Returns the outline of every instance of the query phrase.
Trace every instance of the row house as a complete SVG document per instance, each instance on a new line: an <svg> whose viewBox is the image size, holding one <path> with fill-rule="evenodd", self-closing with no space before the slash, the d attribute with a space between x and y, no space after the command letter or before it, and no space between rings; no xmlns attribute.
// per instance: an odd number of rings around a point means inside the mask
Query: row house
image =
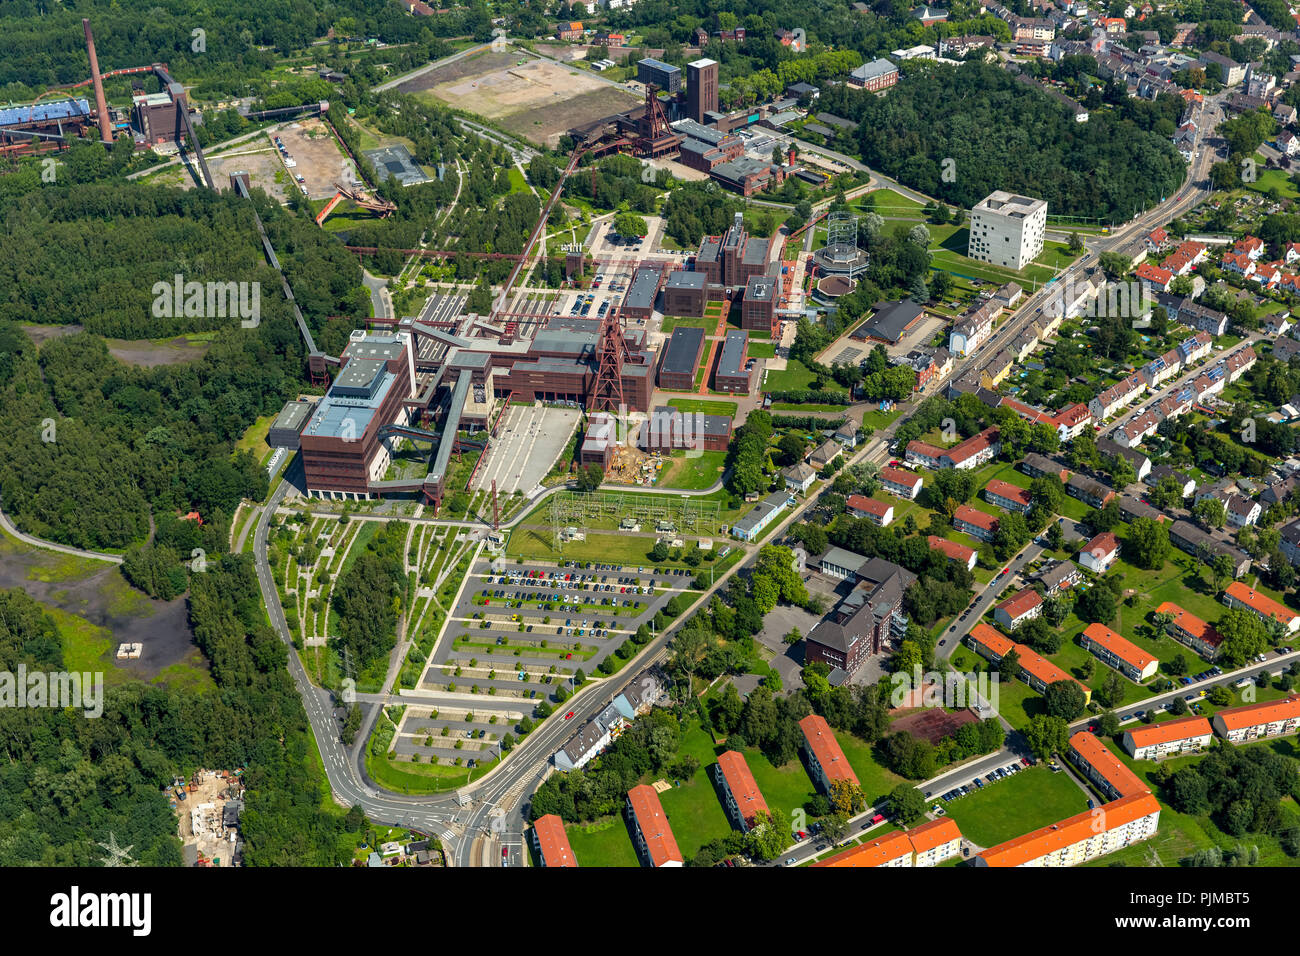
<svg viewBox="0 0 1300 956"><path fill-rule="evenodd" d="M1200 554L1211 560L1221 554L1227 556L1233 563L1234 578L1239 578L1249 570L1251 562L1249 556L1240 550L1208 533L1195 524L1185 520L1177 520L1170 527L1169 535L1172 544L1187 553L1194 555Z"/></svg>
<svg viewBox="0 0 1300 956"><path fill-rule="evenodd" d="M1190 648L1201 657L1212 660L1217 656L1218 648L1222 641L1222 637L1214 627L1173 602L1165 601L1158 606L1157 614L1170 616L1171 620L1166 627L1166 633L1175 640Z"/></svg>
<svg viewBox="0 0 1300 956"><path fill-rule="evenodd" d="M1152 407L1144 410L1117 429L1114 434L1114 441L1126 448L1134 448L1151 435L1155 433L1162 418Z"/></svg>
<svg viewBox="0 0 1300 956"><path fill-rule="evenodd" d="M1225 514L1228 523L1234 527L1241 528L1256 524L1262 514L1263 509L1259 502L1241 495L1232 495L1225 503Z"/></svg>
<svg viewBox="0 0 1300 956"><path fill-rule="evenodd" d="M1027 515L1032 506L1032 496L1028 490L999 479L990 480L984 491L985 500L1005 510Z"/></svg>
<svg viewBox="0 0 1300 956"><path fill-rule="evenodd" d="M1076 564L1068 559L1064 559L1053 563L1048 567L1038 573L1035 580L1043 586L1044 594L1048 596L1054 596L1066 588L1074 587L1082 581L1082 573Z"/></svg>
<svg viewBox="0 0 1300 956"><path fill-rule="evenodd" d="M1179 471L1168 465L1155 465L1146 480L1146 484L1153 488L1157 487L1166 477L1174 479L1178 484L1183 498L1190 496L1195 492L1197 485L1196 480L1183 472Z"/></svg>
<svg viewBox="0 0 1300 956"><path fill-rule="evenodd" d="M1102 508L1116 495L1115 491L1099 481L1079 474L1072 474L1067 482L1065 487L1066 493L1075 498L1094 508Z"/></svg>
<svg viewBox="0 0 1300 956"><path fill-rule="evenodd" d="M932 867L961 854L962 835L956 822L950 817L942 817L921 824L910 830L893 832L858 845L814 864L814 867L886 867L891 866Z"/></svg>
<svg viewBox="0 0 1300 956"><path fill-rule="evenodd" d="M1103 391L1089 402L1089 409L1095 421L1100 422L1112 417L1115 413L1127 406L1144 393L1147 387L1141 372L1135 372Z"/></svg>
<svg viewBox="0 0 1300 956"><path fill-rule="evenodd" d="M1226 587L1222 600L1228 607L1248 610L1267 624L1272 620L1280 624L1287 634L1294 634L1300 627L1300 614L1266 595L1259 592L1240 581L1233 581Z"/></svg>
<svg viewBox="0 0 1300 956"><path fill-rule="evenodd" d="M1163 355L1152 360L1141 368L1140 372L1148 388L1154 389L1168 379L1175 376L1182 368L1181 357L1176 349L1171 349Z"/></svg>
<svg viewBox="0 0 1300 956"><path fill-rule="evenodd" d="M1016 644L1014 648L1019 658L1019 670L1017 677L1038 694L1043 694L1048 686L1063 681L1073 681L1084 692L1085 704L1091 702L1092 693L1091 689L1024 644Z"/></svg>
<svg viewBox="0 0 1300 956"><path fill-rule="evenodd" d="M986 542L992 542L998 526L998 519L994 516L967 505L960 505L954 513L953 522L954 529L967 534L979 540Z"/></svg>
<svg viewBox="0 0 1300 956"><path fill-rule="evenodd" d="M1249 279L1254 273L1256 268L1256 261L1245 253L1226 252L1223 256L1221 262L1221 269Z"/></svg>
<svg viewBox="0 0 1300 956"><path fill-rule="evenodd" d="M1251 704L1219 711L1213 718L1213 726L1219 736L1235 744L1292 733L1300 728L1300 695L1292 695L1279 701Z"/></svg>
<svg viewBox="0 0 1300 956"><path fill-rule="evenodd" d="M1169 295L1162 295L1157 297L1157 303L1165 308L1169 319L1184 325L1217 337L1225 334L1228 322L1227 316L1223 313L1206 307L1195 302L1191 298Z"/></svg>
<svg viewBox="0 0 1300 956"><path fill-rule="evenodd" d="M1233 383L1252 368L1258 359L1253 347L1248 346L1232 353L1223 361L1227 371L1227 380L1229 384Z"/></svg>
<svg viewBox="0 0 1300 956"><path fill-rule="evenodd" d="M988 300L979 306L970 310L957 319L949 336L948 350L953 356L964 357L976 352L991 335L996 318L1001 314L1002 308L992 300Z"/></svg>
<svg viewBox="0 0 1300 956"><path fill-rule="evenodd" d="M1159 664L1158 659L1105 625L1095 622L1088 625L1080 636L1081 646L1107 665L1120 672L1136 683L1140 683L1155 675Z"/></svg>
<svg viewBox="0 0 1300 956"><path fill-rule="evenodd" d="M1300 565L1300 517L1281 528L1279 548L1290 563L1294 565Z"/></svg>
<svg viewBox="0 0 1300 956"><path fill-rule="evenodd" d="M1015 642L984 622L980 621L974 624L965 639L967 644L977 653L996 666L1010 652L1016 648Z"/></svg>
<svg viewBox="0 0 1300 956"><path fill-rule="evenodd" d="M1106 438L1099 438L1096 442L1097 451L1105 458L1123 458L1131 465L1138 480L1143 480L1150 472L1152 464L1149 458L1141 452L1132 448L1128 448L1113 440Z"/></svg>
<svg viewBox="0 0 1300 956"><path fill-rule="evenodd" d="M804 748L813 781L821 792L829 794L832 782L845 781L856 787L860 784L837 739L824 717L816 714L810 714L798 722L804 739Z"/></svg>
<svg viewBox="0 0 1300 956"><path fill-rule="evenodd" d="M1207 717L1191 716L1124 731L1121 739L1121 746L1133 759L1154 761L1165 757L1178 756L1201 751L1208 746L1213 737L1213 729Z"/></svg>

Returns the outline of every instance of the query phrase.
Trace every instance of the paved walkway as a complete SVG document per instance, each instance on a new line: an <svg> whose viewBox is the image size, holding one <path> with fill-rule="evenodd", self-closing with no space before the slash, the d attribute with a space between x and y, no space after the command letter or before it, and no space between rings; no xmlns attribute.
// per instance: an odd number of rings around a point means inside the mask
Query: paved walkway
<svg viewBox="0 0 1300 956"><path fill-rule="evenodd" d="M32 546L65 554L113 563L119 565L123 563L123 556L79 549L40 539L22 532L15 527L4 513L0 510L0 528L15 538Z"/></svg>

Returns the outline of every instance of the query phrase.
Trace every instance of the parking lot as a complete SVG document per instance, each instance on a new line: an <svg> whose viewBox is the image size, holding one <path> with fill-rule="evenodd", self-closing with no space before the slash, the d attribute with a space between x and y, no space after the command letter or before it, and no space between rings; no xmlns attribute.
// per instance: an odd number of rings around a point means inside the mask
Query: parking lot
<svg viewBox="0 0 1300 956"><path fill-rule="evenodd" d="M587 676L598 676L599 665L677 594L689 588L693 575L660 573L588 563L580 567L542 563L493 565L485 559L476 565L419 685L421 689L448 692L476 692L491 696L493 711L516 703L524 713L551 695L581 668Z"/></svg>

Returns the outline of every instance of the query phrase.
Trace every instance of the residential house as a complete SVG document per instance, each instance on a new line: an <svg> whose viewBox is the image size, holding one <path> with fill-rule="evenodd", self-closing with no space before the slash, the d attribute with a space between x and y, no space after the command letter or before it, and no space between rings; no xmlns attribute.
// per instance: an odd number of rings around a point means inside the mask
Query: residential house
<svg viewBox="0 0 1300 956"><path fill-rule="evenodd" d="M994 617L998 624L1008 630L1013 630L1025 621L1038 617L1042 612L1043 601L1036 591L1029 589L1024 589L997 604L994 610Z"/></svg>
<svg viewBox="0 0 1300 956"><path fill-rule="evenodd" d="M1103 532L1090 540L1080 551L1078 555L1078 561L1085 568L1097 574L1103 574L1110 569L1118 558L1120 546L1117 536L1112 532Z"/></svg>

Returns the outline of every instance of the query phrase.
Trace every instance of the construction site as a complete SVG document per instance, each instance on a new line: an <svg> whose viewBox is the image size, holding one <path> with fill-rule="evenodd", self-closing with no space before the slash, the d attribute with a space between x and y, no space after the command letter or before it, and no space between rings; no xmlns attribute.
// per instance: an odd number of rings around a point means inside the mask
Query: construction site
<svg viewBox="0 0 1300 956"><path fill-rule="evenodd" d="M232 771L198 770L188 780L177 778L168 792L171 806L178 819L178 833L183 845L182 854L185 865L203 867L240 866L242 840L239 830L239 821L244 806L243 768Z"/></svg>

